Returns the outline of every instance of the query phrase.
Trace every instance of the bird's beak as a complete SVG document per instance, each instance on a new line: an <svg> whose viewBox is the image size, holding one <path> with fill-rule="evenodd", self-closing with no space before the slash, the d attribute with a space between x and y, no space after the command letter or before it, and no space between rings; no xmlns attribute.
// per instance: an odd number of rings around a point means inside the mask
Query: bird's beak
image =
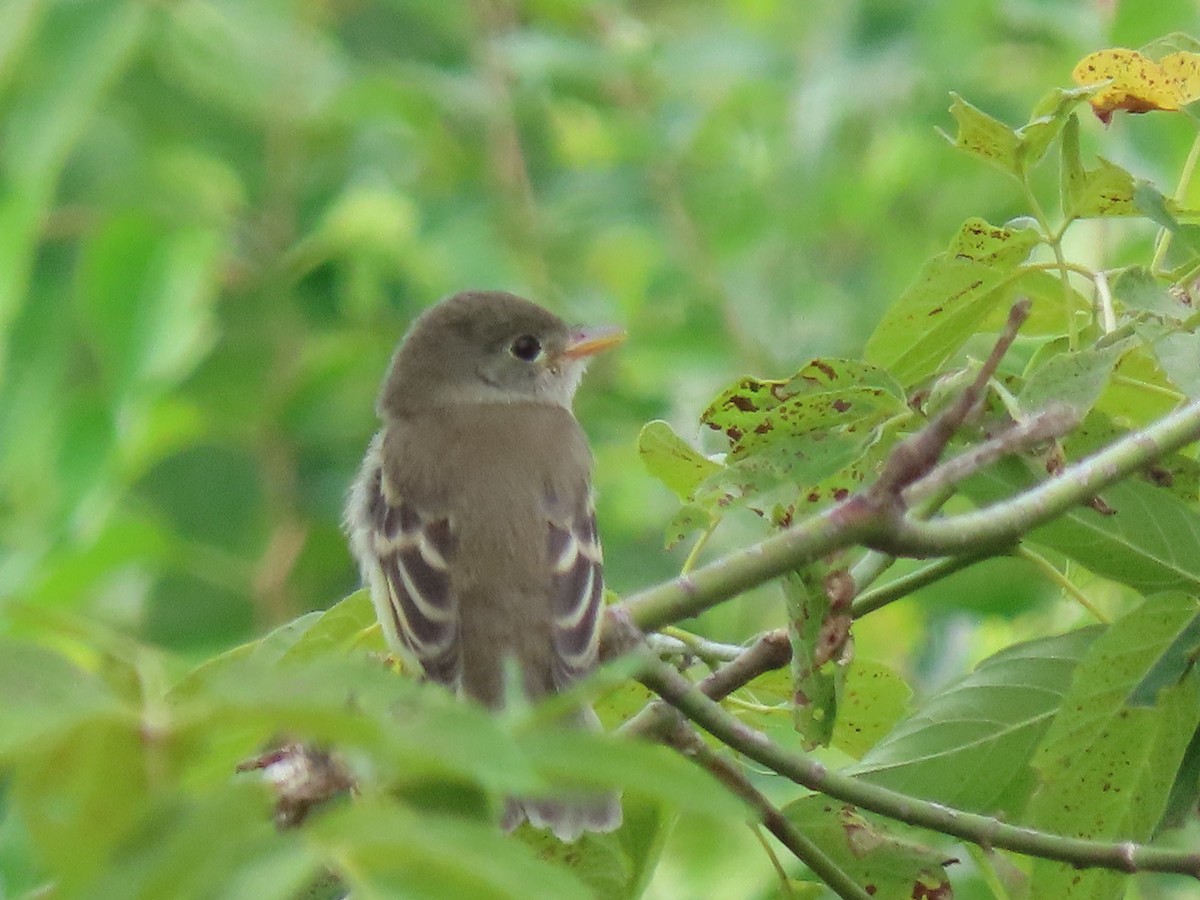
<svg viewBox="0 0 1200 900"><path fill-rule="evenodd" d="M589 357L615 347L623 342L627 336L625 330L617 326L596 326L598 327L581 328L574 330L567 345L560 355L568 359L576 359Z"/></svg>

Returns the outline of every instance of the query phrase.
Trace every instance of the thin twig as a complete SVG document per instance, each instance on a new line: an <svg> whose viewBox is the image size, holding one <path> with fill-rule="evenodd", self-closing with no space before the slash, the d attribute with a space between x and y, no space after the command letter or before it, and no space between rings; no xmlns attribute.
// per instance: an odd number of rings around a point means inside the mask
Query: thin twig
<svg viewBox="0 0 1200 900"><path fill-rule="evenodd" d="M1012 306L1005 327L972 383L922 429L896 446L889 454L878 480L861 495L866 501L882 508L894 508L900 504L902 491L927 475L934 467L957 430L975 411L983 401L987 385L1007 350L1015 339L1020 326L1028 315L1031 305L1029 301L1022 300Z"/></svg>
<svg viewBox="0 0 1200 900"><path fill-rule="evenodd" d="M746 650L745 646L725 643L712 640L677 627L669 627L662 632L647 636L651 646L660 656L664 654L695 657L707 663L731 662Z"/></svg>
<svg viewBox="0 0 1200 900"><path fill-rule="evenodd" d="M865 592L855 599L851 608L851 616L856 619L875 611L924 587L944 579L977 563L995 557L992 553L987 552L974 555L966 554L937 560L916 571L899 577L874 589Z"/></svg>
<svg viewBox="0 0 1200 900"><path fill-rule="evenodd" d="M1138 431L1128 434L1103 450L1064 469L1058 475L1007 500L977 511L926 522L898 516L880 526L868 540L869 546L899 555L943 556L1002 547L1010 544L1035 527L1056 518L1095 497L1108 487L1158 459L1200 439L1200 400L1196 400ZM852 497L845 506L855 503Z"/></svg>
<svg viewBox="0 0 1200 900"><path fill-rule="evenodd" d="M708 771L754 810L764 827L841 897L850 900L868 900L869 895L818 846L797 830L791 822L752 785L740 769L714 752L672 707L660 700L648 706L621 728L622 734L656 738L670 745ZM791 647L786 631L774 630L763 634L734 660L724 665L694 687L716 703L762 674L786 666L791 657ZM631 626L624 632L623 647L627 649L641 643L639 634Z"/></svg>
<svg viewBox="0 0 1200 900"><path fill-rule="evenodd" d="M735 659L722 666L697 684L697 689L715 701L719 701L766 672L778 669L787 665L791 658L791 646L787 633L782 630L775 630L764 633ZM670 722L672 717L670 709L662 700L649 705L622 726L621 732L628 735L650 736Z"/></svg>
<svg viewBox="0 0 1200 900"><path fill-rule="evenodd" d="M1079 417L1073 409L1064 405L1052 405L1022 421L1014 424L995 436L942 463L918 481L905 488L902 495L908 505L942 492L975 474L1003 457L1026 451L1036 445L1065 435L1078 425Z"/></svg>
<svg viewBox="0 0 1200 900"><path fill-rule="evenodd" d="M846 900L870 900L871 895L851 878L824 850L801 832L760 792L753 786L738 768L712 750L696 732L679 719L663 738L667 743L710 773L728 789L751 807L765 828L840 897Z"/></svg>

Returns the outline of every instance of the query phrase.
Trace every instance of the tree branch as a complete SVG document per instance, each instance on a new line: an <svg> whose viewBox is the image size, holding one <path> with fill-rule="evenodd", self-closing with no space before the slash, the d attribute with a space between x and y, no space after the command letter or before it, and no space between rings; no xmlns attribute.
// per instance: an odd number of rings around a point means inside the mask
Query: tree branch
<svg viewBox="0 0 1200 900"><path fill-rule="evenodd" d="M660 700L649 705L620 729L627 736L653 737L667 744L709 772L728 789L751 807L768 831L841 897L847 900L869 900L870 895L843 870L817 845L805 836L760 792L755 788L740 769L711 750L674 708ZM701 681L695 688L716 703L763 673L786 666L791 657L791 645L785 630L775 630L763 634L737 657ZM627 635L631 645L640 639L631 628Z"/></svg>
<svg viewBox="0 0 1200 900"><path fill-rule="evenodd" d="M669 713L674 719L674 727L667 728L661 739L711 774L727 788L751 807L767 830L840 897L846 900L870 900L870 895L819 846L801 832L760 792L749 781L739 769L707 746L702 738L691 728L687 726L676 711L668 707Z"/></svg>
<svg viewBox="0 0 1200 900"><path fill-rule="evenodd" d="M609 621L617 610L642 630L653 630L698 614L734 596L791 571L835 549L860 542L887 553L912 556L977 555L1007 547L1031 529L1065 513L1153 461L1200 439L1200 403L1198 399L1139 431L1127 435L1105 449L1063 470L1060 474L1010 499L979 511L928 521L914 521L889 504L880 506L863 493L764 540L708 564L688 574L640 592L609 609Z"/></svg>
<svg viewBox="0 0 1200 900"><path fill-rule="evenodd" d="M1130 842L1108 843L1053 834L1003 823L996 818L953 809L834 772L805 754L786 750L726 712L720 705L705 696L681 674L657 661L643 672L643 681L675 708L726 745L800 785L839 800L894 819L964 839L985 848L997 847L1029 856L1060 861L1082 868L1102 868L1124 872L1152 871L1182 874L1200 879L1200 854L1160 849Z"/></svg>
<svg viewBox="0 0 1200 900"><path fill-rule="evenodd" d="M1078 417L1073 409L1056 404L1006 429L985 442L974 446L940 464L926 475L902 491L904 501L910 507L921 500L946 493L955 485L1003 457L1014 454L1051 439L1061 437L1078 425Z"/></svg>
<svg viewBox="0 0 1200 900"><path fill-rule="evenodd" d="M851 613L853 618L858 619L924 587L937 582L977 563L995 557L993 553L986 552L979 554L966 554L938 559L916 571L906 574L876 588L863 592L852 602Z"/></svg>
<svg viewBox="0 0 1200 900"><path fill-rule="evenodd" d="M891 521L878 523L878 530L867 539L868 545L894 554L917 556L981 552L985 549L1004 547L1034 528L1059 516L1156 460L1200 439L1200 400L1192 402L1138 431L1127 435L1105 449L1070 466L1054 477L1010 499L975 512L929 521L915 521L907 517L894 517ZM857 497L847 501L843 508L863 502ZM857 517L853 510L846 510L853 517Z"/></svg>
<svg viewBox="0 0 1200 900"><path fill-rule="evenodd" d="M737 657L699 682L696 688L709 698L718 702L764 673L786 666L791 659L792 649L787 633L782 630L773 630L763 634ZM668 705L661 700L649 705L622 726L621 733L633 736L652 736L675 720L676 716ZM636 638L636 633L631 630L629 634Z"/></svg>

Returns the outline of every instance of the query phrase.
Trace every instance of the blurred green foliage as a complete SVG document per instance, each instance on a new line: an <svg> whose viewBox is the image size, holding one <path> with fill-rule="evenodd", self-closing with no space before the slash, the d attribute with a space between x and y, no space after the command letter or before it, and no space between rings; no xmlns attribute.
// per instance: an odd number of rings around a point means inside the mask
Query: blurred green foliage
<svg viewBox="0 0 1200 900"><path fill-rule="evenodd" d="M997 223L1027 211L1011 180L956 151L933 130L951 130L949 91L1013 124L1088 51L1200 28L1194 3L1164 2L795 0L606 0L303 2L299 0L5 0L0 14L0 636L81 616L170 651L157 665L177 669L348 595L358 583L338 525L344 493L374 427L373 398L390 353L414 313L462 287L499 287L529 296L576 320L625 324L632 337L622 352L594 367L578 405L594 448L610 585L621 593L674 573L682 557L665 553L661 534L678 504L639 464L635 439L646 420L663 418L688 440L700 434L699 416L719 390L744 373L786 379L812 356L857 356L881 317L971 215ZM1027 571L998 561L926 591L923 601L860 628L859 645L934 686L1036 621L1066 625L1071 614L1039 605L1044 589ZM752 896L772 889L768 865L746 874L740 852L756 845L735 822L713 831L684 824L661 869L673 897ZM1118 117L1103 136L1103 154L1168 190L1194 133L1172 117ZM1073 257L1108 267L1148 258L1153 231L1108 219L1071 230ZM704 616L711 635L737 639L783 617L774 588L769 603L734 603ZM113 769L86 777L124 778L119 749L139 736L105 691L89 686L101 745L113 747ZM20 886L37 879L10 817L0 828L4 876ZM207 841L248 802L233 791L212 795ZM761 530L752 516L734 517L723 536L730 546ZM85 669L95 664L87 634L65 648ZM1102 138L1090 119L1079 136L1089 161ZM137 666L112 679L128 686L145 676ZM359 811L363 830L384 812Z"/></svg>
<svg viewBox="0 0 1200 900"><path fill-rule="evenodd" d="M577 320L622 322L633 336L619 358L596 366L579 409L594 442L611 585L621 591L651 582L678 565L661 552L660 532L671 501L636 465L633 439L646 419L667 418L687 436L716 388L743 371L787 375L809 356L856 352L883 310L969 210L999 221L1012 211L1007 185L938 141L950 87L1015 118L1086 49L1111 38L1098 11L1075 3L920 4L906 10L889 3L473 3L146 2L14 0L1 13L0 69L3 177L0 193L0 376L0 593L39 605L86 611L177 650L200 654L337 599L357 582L337 526L344 490L374 425L373 398L390 352L413 314L443 295L475 285L525 293Z"/></svg>

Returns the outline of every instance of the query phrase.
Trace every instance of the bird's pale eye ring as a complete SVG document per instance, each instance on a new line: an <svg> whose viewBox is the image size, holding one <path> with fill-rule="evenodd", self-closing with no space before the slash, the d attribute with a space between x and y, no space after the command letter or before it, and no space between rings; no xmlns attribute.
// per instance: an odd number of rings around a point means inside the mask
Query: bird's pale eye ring
<svg viewBox="0 0 1200 900"><path fill-rule="evenodd" d="M525 334L517 337L510 346L509 351L515 358L527 362L534 362L543 355L543 346L536 336Z"/></svg>

